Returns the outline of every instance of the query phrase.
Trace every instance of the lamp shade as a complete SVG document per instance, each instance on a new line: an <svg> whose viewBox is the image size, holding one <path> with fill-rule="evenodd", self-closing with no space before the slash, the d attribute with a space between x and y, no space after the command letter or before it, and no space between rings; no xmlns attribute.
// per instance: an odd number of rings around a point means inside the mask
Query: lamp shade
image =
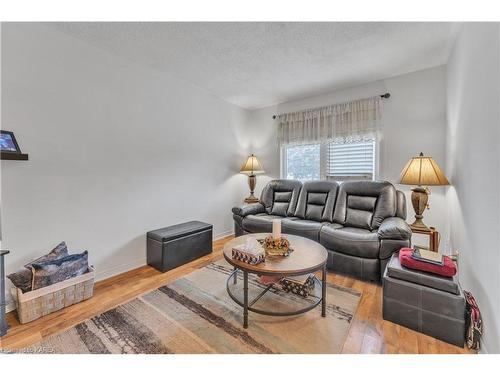
<svg viewBox="0 0 500 375"><path fill-rule="evenodd" d="M449 182L444 174L433 158L428 156L424 156L422 152L418 157L412 157L401 172L399 183L407 185L419 185L432 186L449 185Z"/></svg>
<svg viewBox="0 0 500 375"><path fill-rule="evenodd" d="M260 162L254 154L251 154L247 159L245 163L241 166L240 173L250 175L265 173Z"/></svg>

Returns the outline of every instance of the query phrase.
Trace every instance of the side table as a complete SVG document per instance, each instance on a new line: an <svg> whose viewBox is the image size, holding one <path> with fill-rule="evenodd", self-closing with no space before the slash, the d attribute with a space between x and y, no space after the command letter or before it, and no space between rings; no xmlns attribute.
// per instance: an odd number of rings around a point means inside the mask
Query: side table
<svg viewBox="0 0 500 375"><path fill-rule="evenodd" d="M429 237L429 250L432 251L437 252L439 249L439 245L440 235L438 231L433 227L430 227L429 230L424 230L415 228L410 226L412 231L412 233L428 235Z"/></svg>

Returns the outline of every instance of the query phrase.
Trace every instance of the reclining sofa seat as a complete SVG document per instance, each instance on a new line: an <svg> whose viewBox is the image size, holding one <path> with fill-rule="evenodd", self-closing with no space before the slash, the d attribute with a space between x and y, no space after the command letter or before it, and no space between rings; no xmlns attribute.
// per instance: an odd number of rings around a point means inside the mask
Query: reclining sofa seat
<svg viewBox="0 0 500 375"><path fill-rule="evenodd" d="M299 194L302 187L302 182L293 180L271 180L264 188L261 194L260 202L258 203L233 208L233 214L235 229L235 235L238 236L248 233L253 233L272 232L272 220L277 218L282 219L289 216L293 219Z"/></svg>
<svg viewBox="0 0 500 375"><path fill-rule="evenodd" d="M328 267L333 270L367 280L380 281L384 270L393 253L403 247L410 245L411 231L406 221L406 203L404 194L396 189L391 183L384 181L350 181L339 183L332 181L315 181L302 183L292 180L272 180L263 190L260 202L233 208L233 214L236 237L248 233L272 232L272 219L278 218L282 219L282 233L298 235L320 242L328 251Z"/></svg>
<svg viewBox="0 0 500 375"><path fill-rule="evenodd" d="M402 192L398 193L393 185L386 181L348 181L340 185L334 212L333 224L323 226L320 233L320 243L330 250L329 255L329 265L331 269L353 275L363 279L380 280L384 270L392 254L401 248L410 244L411 230L404 220L406 216L405 208L405 198ZM398 202L403 205L398 211ZM398 213L403 217L398 217Z"/></svg>
<svg viewBox="0 0 500 375"><path fill-rule="evenodd" d="M338 182L328 181L313 181L303 183L298 199L297 206L294 217L282 219L282 233L291 234L305 237L320 242L320 232L323 226L333 222L333 212L337 196L338 186Z"/></svg>

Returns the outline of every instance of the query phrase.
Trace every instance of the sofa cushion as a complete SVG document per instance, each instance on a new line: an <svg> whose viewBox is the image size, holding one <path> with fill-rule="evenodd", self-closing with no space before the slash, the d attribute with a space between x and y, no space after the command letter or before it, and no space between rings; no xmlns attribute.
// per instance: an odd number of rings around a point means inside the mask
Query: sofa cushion
<svg viewBox="0 0 500 375"><path fill-rule="evenodd" d="M325 221L332 222L333 218L333 213L338 187L338 183L334 181L310 181L308 182L304 182L298 198L297 208L294 216L307 220L312 220L320 222Z"/></svg>
<svg viewBox="0 0 500 375"><path fill-rule="evenodd" d="M334 222L347 226L361 228L370 230L377 229L385 218L395 216L396 212L396 190L392 184L386 181L348 181L342 183L340 186L333 218Z"/></svg>
<svg viewBox="0 0 500 375"><path fill-rule="evenodd" d="M379 258L379 249L380 243L377 233L365 229L352 227L339 227L339 224L335 223L333 224L325 225L321 228L320 235L320 243L327 248L340 253L366 258L377 259Z"/></svg>
<svg viewBox="0 0 500 375"><path fill-rule="evenodd" d="M276 215L283 216L287 216L287 212L291 202L292 196L292 192L290 191L285 192L275 191L274 194L273 205L271 209L271 214Z"/></svg>
<svg viewBox="0 0 500 375"><path fill-rule="evenodd" d="M291 180L271 180L264 188L262 192L260 201L264 204L265 208L267 214L283 216L293 216L295 212L298 198L302 185L301 181Z"/></svg>
<svg viewBox="0 0 500 375"><path fill-rule="evenodd" d="M264 213L260 213L262 214L249 215L244 218L242 222L244 230L248 232L255 233L261 233L265 232L270 233L272 232L272 219L284 219L284 216L275 215L271 215Z"/></svg>
<svg viewBox="0 0 500 375"><path fill-rule="evenodd" d="M292 219L288 218L283 220L282 221L282 232L288 234L296 235L308 238L313 240L319 242L319 233L322 227L325 223L310 220Z"/></svg>
<svg viewBox="0 0 500 375"><path fill-rule="evenodd" d="M346 212L345 225L355 227L370 229L371 222L376 202L376 197L369 197L354 195L348 195L347 198L347 208Z"/></svg>

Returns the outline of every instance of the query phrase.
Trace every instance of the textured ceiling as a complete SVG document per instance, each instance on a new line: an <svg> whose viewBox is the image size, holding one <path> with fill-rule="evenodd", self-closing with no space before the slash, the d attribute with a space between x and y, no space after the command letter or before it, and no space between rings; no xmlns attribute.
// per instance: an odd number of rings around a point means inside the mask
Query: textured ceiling
<svg viewBox="0 0 500 375"><path fill-rule="evenodd" d="M251 109L297 99L436 66L446 63L459 26L455 23L381 23L375 22L355 23L119 23L55 23L50 25L63 32L141 64L157 69L206 89L218 97L245 108Z"/></svg>

